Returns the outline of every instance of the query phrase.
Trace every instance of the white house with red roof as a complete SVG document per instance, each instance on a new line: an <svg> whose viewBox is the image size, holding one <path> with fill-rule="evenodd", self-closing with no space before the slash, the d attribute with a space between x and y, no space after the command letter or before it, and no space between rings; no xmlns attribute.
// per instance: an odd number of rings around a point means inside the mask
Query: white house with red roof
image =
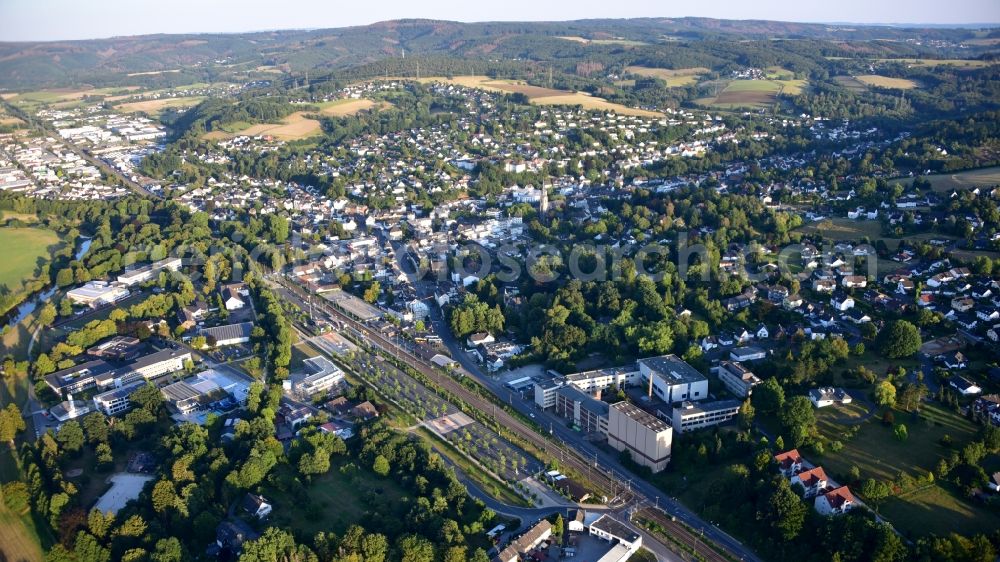
<svg viewBox="0 0 1000 562"><path fill-rule="evenodd" d="M825 516L842 514L854 508L856 502L855 498L847 486L843 486L824 493L817 496L814 502L814 507L818 513Z"/></svg>
<svg viewBox="0 0 1000 562"><path fill-rule="evenodd" d="M792 450L777 454L773 457L779 466L779 469L784 476L789 477L803 471L803 460L796 448Z"/></svg>
<svg viewBox="0 0 1000 562"><path fill-rule="evenodd" d="M826 490L828 485L828 477L822 467L817 467L801 472L791 477L790 482L792 485L799 484L804 488L804 497L809 498L814 497Z"/></svg>

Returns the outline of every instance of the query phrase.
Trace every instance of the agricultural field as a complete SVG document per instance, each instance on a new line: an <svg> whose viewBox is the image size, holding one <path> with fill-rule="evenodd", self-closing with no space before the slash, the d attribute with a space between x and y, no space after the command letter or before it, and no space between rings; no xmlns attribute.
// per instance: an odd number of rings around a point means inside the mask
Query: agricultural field
<svg viewBox="0 0 1000 562"><path fill-rule="evenodd" d="M832 80L849 91L858 92L865 91L868 87L863 83L852 76L843 75L839 76L834 76Z"/></svg>
<svg viewBox="0 0 1000 562"><path fill-rule="evenodd" d="M256 136L261 135L271 136L277 139L287 141L301 140L320 133L321 125L319 121L305 117L305 112L296 112L284 118L281 123L269 123L249 125L239 123L246 128L227 127L227 131L231 131L232 135ZM225 138L226 132L221 136L212 134L220 131L207 134L206 138L212 139Z"/></svg>
<svg viewBox="0 0 1000 562"><path fill-rule="evenodd" d="M696 83L701 75L708 74L710 69L702 67L697 67L678 69L670 69L654 68L638 66L629 66L624 69L628 73L635 74L641 76L657 78L666 82L668 87L678 87Z"/></svg>
<svg viewBox="0 0 1000 562"><path fill-rule="evenodd" d="M147 100L125 103L117 106L116 109L125 113L143 112L151 116L157 116L166 109L174 109L191 107L206 99L202 96L194 96L192 97L182 97Z"/></svg>
<svg viewBox="0 0 1000 562"><path fill-rule="evenodd" d="M353 115L361 111L370 109L376 106L376 102L368 99L342 99L316 104L320 107L322 115L327 115L339 117L344 116ZM388 104L378 104L383 107Z"/></svg>
<svg viewBox="0 0 1000 562"><path fill-rule="evenodd" d="M766 78L770 80L791 80L795 78L794 72L779 66L772 66L765 69Z"/></svg>
<svg viewBox="0 0 1000 562"><path fill-rule="evenodd" d="M43 105L61 105L72 104L86 97L97 96L103 97L126 94L131 91L138 90L138 86L126 86L128 87L94 88L65 88L25 92L4 98L11 103L20 107L33 108Z"/></svg>
<svg viewBox="0 0 1000 562"><path fill-rule="evenodd" d="M595 39L590 39L578 36L560 36L557 38L582 44L603 45L639 46L648 44L644 42L619 38Z"/></svg>
<svg viewBox="0 0 1000 562"><path fill-rule="evenodd" d="M704 98L698 102L714 107L726 109L743 108L760 108L767 107L775 103L777 96L781 91L782 85L775 81L765 80L732 80L727 85L715 98Z"/></svg>
<svg viewBox="0 0 1000 562"><path fill-rule="evenodd" d="M614 112L621 115L632 115L650 117L659 117L663 115L658 112L632 108L605 100L605 99L578 92L576 93L532 99L532 103L539 105L579 105L588 110L593 110L609 112Z"/></svg>
<svg viewBox="0 0 1000 562"><path fill-rule="evenodd" d="M988 187L1000 185L1000 166L966 171L951 174L939 174L924 176L931 184L933 190L937 192L947 192L954 190L970 189L974 187ZM901 183L907 185L913 183L913 178L892 180L888 183L892 184Z"/></svg>
<svg viewBox="0 0 1000 562"><path fill-rule="evenodd" d="M858 75L855 78L862 83L869 86L891 89L909 90L918 87L917 82L908 79L887 77L879 75Z"/></svg>
<svg viewBox="0 0 1000 562"><path fill-rule="evenodd" d="M857 60L870 61L882 63L895 63L904 64L911 67L926 67L949 66L967 69L980 68L988 66L993 63L989 61L974 59L927 59L893 58L857 59L846 57L824 57L829 60ZM998 43L1000 40L986 40L994 43L980 43L985 45ZM976 40L969 41L969 43L975 44Z"/></svg>
<svg viewBox="0 0 1000 562"><path fill-rule="evenodd" d="M16 292L23 286L24 282L34 277L41 262L47 261L52 246L59 243L59 236L54 231L38 228L0 228L0 247L5 248L3 263L0 266L0 288Z"/></svg>
<svg viewBox="0 0 1000 562"><path fill-rule="evenodd" d="M985 67L994 64L989 61L969 59L875 59L879 62L894 63L901 63L909 66L922 67L926 67L947 66L972 69Z"/></svg>
<svg viewBox="0 0 1000 562"><path fill-rule="evenodd" d="M530 85L520 81L495 79L485 76L457 76L452 78L434 77L421 79L421 82L442 82L499 93L521 93L528 97L531 103L542 105L579 105L588 110L612 111L622 115L634 115L652 117L658 117L663 115L657 112L631 108L580 92L572 92Z"/></svg>
<svg viewBox="0 0 1000 562"><path fill-rule="evenodd" d="M141 72L137 72L126 74L130 77L139 76L145 76L158 75L178 73L182 70L178 69L173 69L171 70L149 71Z"/></svg>

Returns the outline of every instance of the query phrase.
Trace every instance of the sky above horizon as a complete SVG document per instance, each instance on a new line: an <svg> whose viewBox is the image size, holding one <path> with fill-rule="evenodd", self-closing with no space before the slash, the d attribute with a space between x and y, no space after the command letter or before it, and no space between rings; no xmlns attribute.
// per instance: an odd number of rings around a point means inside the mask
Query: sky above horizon
<svg viewBox="0 0 1000 562"><path fill-rule="evenodd" d="M841 0L834 2L818 2L807 0L705 0L683 3L667 0L618 0L614 2L590 0L507 0L493 4L471 0L435 0L422 2L386 0L363 5L345 6L335 0L160 0L0 0L0 41L26 41L83 39L158 33L181 33L240 32L281 29L326 28L368 24L391 19L422 18L461 21L559 21L592 18L681 17L693 16L729 19L759 19L804 22L828 22L926 24L1000 23L1000 0L953 0L945 4L937 0Z"/></svg>

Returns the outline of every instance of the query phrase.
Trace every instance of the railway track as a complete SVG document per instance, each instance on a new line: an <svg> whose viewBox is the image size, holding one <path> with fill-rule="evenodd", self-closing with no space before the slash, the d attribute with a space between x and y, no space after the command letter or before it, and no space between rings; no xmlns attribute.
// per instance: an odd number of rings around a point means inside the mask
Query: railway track
<svg viewBox="0 0 1000 562"><path fill-rule="evenodd" d="M473 408L483 412L492 412L497 423L506 428L538 450L584 477L596 488L624 505L642 497L633 495L630 489L621 493L616 492L627 488L623 480L615 479L601 467L581 455L575 450L549 439L536 428L528 424L493 401L471 390L452 377L442 372L433 364L403 347L325 301L317 303L315 299L312 304L351 330L364 342L375 347L411 367ZM643 506L637 513L659 524L667 533L692 550L702 559L712 562L730 562L742 558L733 555L725 556L710 546L702 534L696 533L661 510ZM300 287L283 282L279 285L304 301L309 298ZM465 377L472 381L488 394L493 392L468 373Z"/></svg>
<svg viewBox="0 0 1000 562"><path fill-rule="evenodd" d="M724 556L707 544L704 538L697 533L692 532L688 527L674 520L659 509L647 507L639 510L636 515L651 520L664 529L664 532L693 550L697 556L710 562L732 562L732 558Z"/></svg>
<svg viewBox="0 0 1000 562"><path fill-rule="evenodd" d="M589 479L594 486L611 497L615 497L617 488L624 487L623 483L616 481L571 448L556 443L540 434L538 429L532 427L491 400L471 390L450 376L443 373L433 364L402 347L327 302L314 301L312 306L317 307L357 333L360 338L410 366L439 386L462 400L471 407L483 412L492 412L497 424L507 428L529 444ZM300 288L280 283L284 288L303 298ZM466 376L490 395L490 390L481 384L471 374ZM631 498L621 497L625 501Z"/></svg>

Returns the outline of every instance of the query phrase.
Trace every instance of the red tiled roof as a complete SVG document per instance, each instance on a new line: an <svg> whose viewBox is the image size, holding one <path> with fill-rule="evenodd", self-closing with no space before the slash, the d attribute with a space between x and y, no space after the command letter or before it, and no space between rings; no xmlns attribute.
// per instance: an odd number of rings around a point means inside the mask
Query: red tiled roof
<svg viewBox="0 0 1000 562"><path fill-rule="evenodd" d="M792 450L775 455L774 458L783 468L787 468L794 464L803 462L796 448Z"/></svg>
<svg viewBox="0 0 1000 562"><path fill-rule="evenodd" d="M821 482L827 481L828 479L822 467L815 467L815 468L799 473L798 476L804 487L809 488L814 486Z"/></svg>
<svg viewBox="0 0 1000 562"><path fill-rule="evenodd" d="M856 500L847 486L843 486L827 493L823 495L832 508L837 509L841 508L846 503L852 503Z"/></svg>

